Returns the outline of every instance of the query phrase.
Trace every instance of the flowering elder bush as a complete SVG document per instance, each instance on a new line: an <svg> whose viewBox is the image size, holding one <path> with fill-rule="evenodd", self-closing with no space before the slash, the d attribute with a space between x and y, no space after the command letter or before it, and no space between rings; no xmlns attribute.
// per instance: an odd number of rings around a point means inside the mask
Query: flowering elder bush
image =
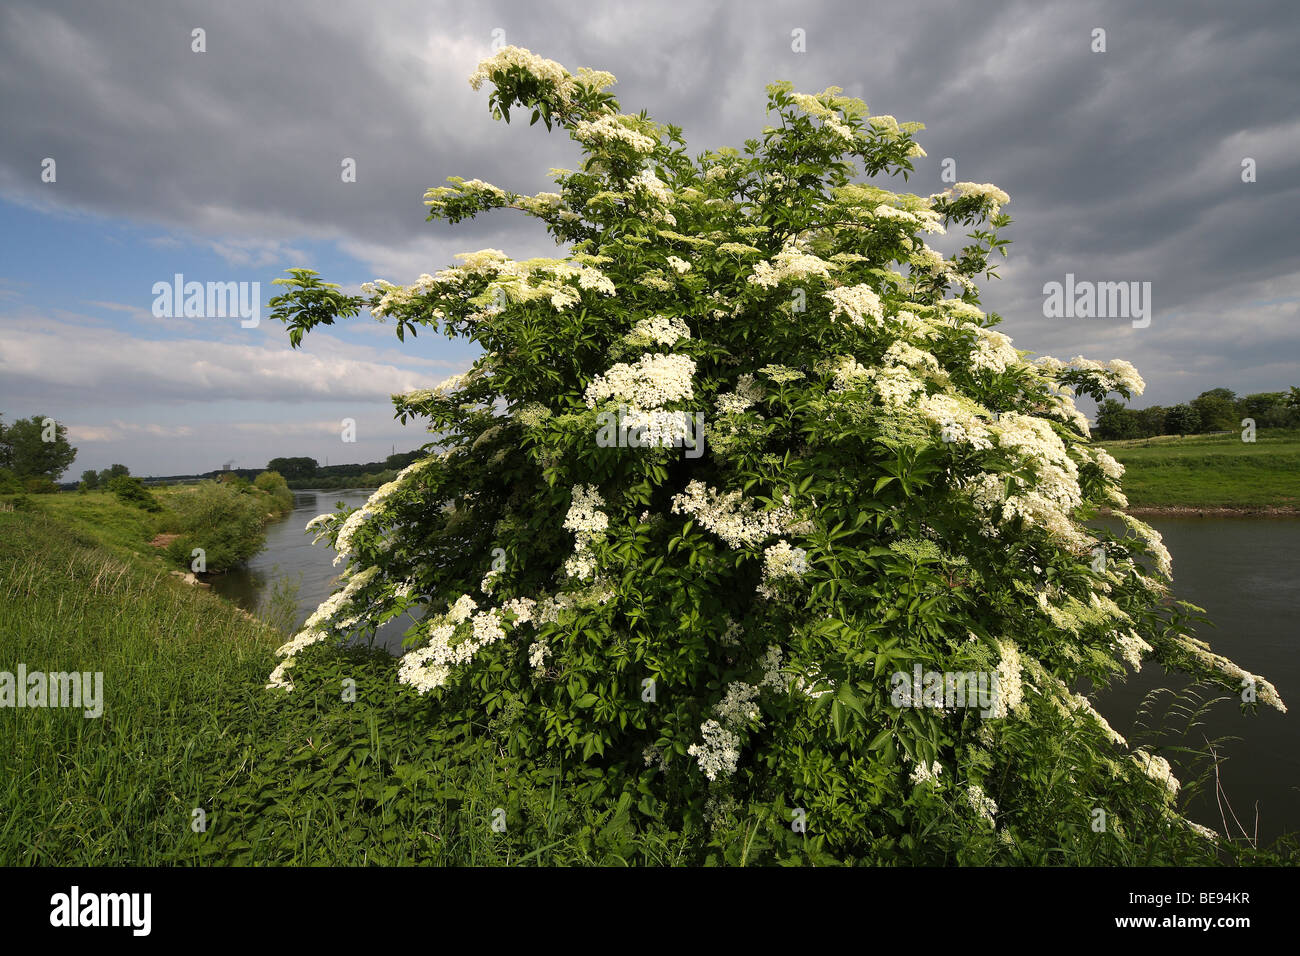
<svg viewBox="0 0 1300 956"><path fill-rule="evenodd" d="M900 123L833 89L808 96L781 82L768 88L771 123L743 146L688 156L680 129L619 111L608 73L565 68L515 47L484 61L471 79L500 120L520 111L567 132L583 151L579 170L552 170L557 191L528 196L472 178L427 191L429 218L454 222L505 207L541 220L567 255L517 261L492 248L459 256L459 264L405 286L375 280L354 297L300 269L272 304L296 346L308 330L367 309L403 336L426 327L475 341L484 351L466 374L394 399L400 419L425 421L438 446L354 511L320 516L311 524L345 562L344 583L284 648L270 686L290 689L302 649L367 633L411 609L425 609L395 670L413 708L430 708L447 732L509 715L509 751L560 773L565 786L674 832L713 829L717 846L745 827L747 849L861 860L927 857L978 843L1024 856L1072 835L1122 841L1152 823L1210 846L1173 808L1179 785L1164 757L1128 745L1075 689L1155 660L1285 710L1274 688L1185 634L1191 612L1166 600L1171 561L1155 531L1131 517L1122 535L1084 525L1105 504L1122 510L1121 465L1091 445L1073 395L1140 394L1144 384L1128 362L1029 360L980 308L976 276L994 277L1007 194L973 182L927 197L893 192L864 179L910 172L920 124ZM898 694L893 675L915 671L992 674L997 694L985 710ZM948 258L925 242L955 226L969 228L967 245ZM1102 806L1114 821L1102 837L1088 828L1088 809ZM707 423L700 449L682 424L697 414Z"/></svg>

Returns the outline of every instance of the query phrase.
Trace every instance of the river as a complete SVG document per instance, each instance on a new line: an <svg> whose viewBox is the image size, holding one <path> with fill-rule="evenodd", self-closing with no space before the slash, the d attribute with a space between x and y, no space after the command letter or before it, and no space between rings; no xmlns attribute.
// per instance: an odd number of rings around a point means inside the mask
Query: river
<svg viewBox="0 0 1300 956"><path fill-rule="evenodd" d="M1186 744L1204 746L1202 738L1240 737L1220 748L1220 773L1225 793L1242 824L1253 833L1258 805L1258 831L1263 843L1288 830L1300 829L1300 652L1296 624L1300 609L1300 518L1165 518L1147 521L1161 532L1173 556L1175 597L1203 607L1216 626L1196 635L1247 670L1271 680L1292 711L1286 716L1262 705L1254 716L1243 716L1232 702L1217 704ZM214 578L214 589L249 610L257 611L280 576L299 581L298 620L300 624L333 589L339 569L333 566L334 551L324 544L315 547L302 529L310 519L342 502L353 508L363 504L370 493L363 490L295 491L295 508L288 517L269 526L266 547L243 568ZM1138 707L1146 693L1162 684L1182 690L1187 682L1148 661L1141 672L1103 692L1096 703L1118 732L1134 743L1144 740L1136 728ZM1192 816L1207 826L1223 828L1212 784L1192 803ZM393 623L378 634L377 643L397 653L406 623ZM1169 754L1176 768L1181 764L1178 753Z"/></svg>

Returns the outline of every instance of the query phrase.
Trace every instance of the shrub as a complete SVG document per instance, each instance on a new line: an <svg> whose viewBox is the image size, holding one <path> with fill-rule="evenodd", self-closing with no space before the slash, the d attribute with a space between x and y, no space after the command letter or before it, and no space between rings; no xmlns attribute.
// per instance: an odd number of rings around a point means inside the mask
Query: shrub
<svg viewBox="0 0 1300 956"><path fill-rule="evenodd" d="M929 198L893 192L853 177L910 171L919 126L876 115L833 88L813 97L769 86L770 125L744 147L688 157L679 129L618 111L607 74L567 70L513 47L482 63L473 84L491 83L490 108L508 122L513 108L565 129L586 153L579 171L555 171L559 192L528 196L460 178L425 195L431 218L454 222L506 206L540 219L571 255L517 262L489 249L407 287L376 281L353 297L299 268L271 304L297 346L306 332L367 308L405 333L429 325L484 349L468 374L394 399L401 420L422 419L445 449L410 464L360 509L319 516L310 527L337 547L345 581L282 650L271 687L314 684L331 659L308 646L365 635L415 606L427 608L394 675L406 690L390 705L426 715L431 763L491 728L499 752L515 763L519 791L553 789L628 832L691 835L688 859L704 862L1095 862L1214 859L1215 845L1176 811L1177 783L1162 755L1123 742L1076 688L1103 684L1150 659L1239 691L1245 678L1265 702L1283 707L1273 688L1187 636L1189 611L1167 601L1170 560L1155 531L1131 518L1123 535L1085 526L1101 504L1124 507L1118 463L1088 446L1088 425L1069 396L1139 395L1143 382L1128 362L1026 360L981 308L976 278L1004 248L1006 194L989 184L963 183ZM957 706L944 675L982 675L994 692L977 707ZM947 258L923 240L952 226L970 226L966 247ZM539 845L554 820L543 808L512 822Z"/></svg>
<svg viewBox="0 0 1300 956"><path fill-rule="evenodd" d="M48 476L33 476L25 478L22 482L24 491L31 494L53 494L59 492L59 487Z"/></svg>
<svg viewBox="0 0 1300 956"><path fill-rule="evenodd" d="M176 562L186 567L190 567L194 548L203 548L207 571L222 571L239 564L260 550L265 540L264 524L265 518L264 506L259 496L242 493L231 484L206 480L172 499L171 507L176 516L179 536L168 547L168 553Z"/></svg>
<svg viewBox="0 0 1300 956"><path fill-rule="evenodd" d="M276 513L283 514L292 510L294 501L293 494L289 488L286 479L276 471L266 471L259 474L255 479L253 485L258 489L270 495Z"/></svg>
<svg viewBox="0 0 1300 956"><path fill-rule="evenodd" d="M162 510L154 496L146 489L141 480L137 477L126 475L117 475L107 481L107 489L115 495L119 501L125 504L139 507L149 512L158 512Z"/></svg>

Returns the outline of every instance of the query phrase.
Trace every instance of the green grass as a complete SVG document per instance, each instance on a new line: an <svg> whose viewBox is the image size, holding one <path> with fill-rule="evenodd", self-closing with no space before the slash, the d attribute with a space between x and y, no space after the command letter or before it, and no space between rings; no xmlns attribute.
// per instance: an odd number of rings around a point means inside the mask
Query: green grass
<svg viewBox="0 0 1300 956"><path fill-rule="evenodd" d="M280 636L214 596L177 583L161 568L146 568L39 514L0 512L0 669L13 673L21 662L30 670L103 671L105 714L96 720L69 709L0 709L0 862L30 864L157 863L169 858L201 793L210 786L212 767L232 729L225 720L265 674ZM117 520L104 531L109 539L126 540L139 529Z"/></svg>
<svg viewBox="0 0 1300 956"><path fill-rule="evenodd" d="M1163 508L1177 507L1247 509L1273 508L1300 509L1300 430L1259 430L1254 443L1243 442L1239 431L1221 435L1173 436L1102 443L1105 448L1126 467L1122 487L1132 507Z"/></svg>
<svg viewBox="0 0 1300 956"><path fill-rule="evenodd" d="M692 843L675 835L629 837L617 813L572 804L533 767L528 774L503 754L494 722L461 728L454 749L430 746L432 713L395 682L395 661L384 652L315 650L301 654L292 695L263 688L283 635L207 592L183 585L151 563L117 553L61 521L33 512L0 510L0 671L102 671L105 709L98 719L68 708L0 708L0 865L334 864L674 863ZM141 529L123 520L104 532L106 539L127 541ZM498 807L509 824L504 834L490 826ZM356 681L356 701L343 700L344 680ZM71 510L82 519L95 511L84 501ZM206 829L193 828L197 808L206 814Z"/></svg>

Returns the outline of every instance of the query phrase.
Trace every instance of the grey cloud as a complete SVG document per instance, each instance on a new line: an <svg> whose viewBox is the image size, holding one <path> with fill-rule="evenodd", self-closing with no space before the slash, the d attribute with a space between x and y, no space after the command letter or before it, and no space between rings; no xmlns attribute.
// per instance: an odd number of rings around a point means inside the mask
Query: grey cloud
<svg viewBox="0 0 1300 956"><path fill-rule="evenodd" d="M995 182L1012 194L1011 263L985 297L1023 349L1130 357L1153 381L1152 395L1169 402L1220 383L1243 390L1279 387L1300 378L1294 326L1249 303L1296 292L1297 248L1289 218L1300 197L1300 61L1291 0L1224 4L1205 2L924 2L907 4L655 2L608 5L373 3L137 3L130 7L13 0L0 15L0 94L9 121L0 153L0 192L38 202L36 166L46 154L59 158L58 200L70 207L135 218L208 237L237 257L289 256L295 239L331 238L395 281L446 264L452 252L491 244L514 254L540 254L547 242L531 225L500 214L453 228L423 222L422 191L449 175L477 176L521 191L546 188L548 167L573 165L577 150L563 135L493 122L465 79L500 27L508 40L565 63L611 69L623 107L683 125L693 151L739 142L762 127L763 86L781 77L814 91L835 83L879 111L928 124L921 141L930 154L904 188L924 194L940 190L939 160L956 157L959 179ZM1043 320L1041 286L1068 273L1093 280L1134 279L1153 282L1157 314L1149 330ZM344 185L337 174L344 155L358 159L359 182ZM1259 162L1258 183L1241 183L1239 161L1248 154ZM209 53L190 53L189 31L205 27ZM1107 53L1089 51L1092 28L1107 29ZM806 30L808 53L790 51L790 30Z"/></svg>

